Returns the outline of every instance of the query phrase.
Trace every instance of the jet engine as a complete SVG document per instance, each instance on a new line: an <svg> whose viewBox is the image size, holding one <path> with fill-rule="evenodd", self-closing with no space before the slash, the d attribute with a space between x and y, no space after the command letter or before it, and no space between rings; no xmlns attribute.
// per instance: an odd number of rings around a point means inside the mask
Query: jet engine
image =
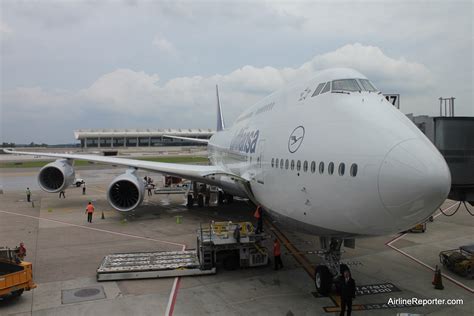
<svg viewBox="0 0 474 316"><path fill-rule="evenodd" d="M63 190L68 187L74 182L75 176L75 172L72 165L72 162L66 159L60 159L48 164L41 169L38 175L38 183L41 189L47 192L51 193L55 193Z"/></svg>
<svg viewBox="0 0 474 316"><path fill-rule="evenodd" d="M144 189L145 189L143 181L137 177L136 170L127 170L126 173L119 176L114 179L109 186L107 193L107 197L109 202L113 208L119 211L123 212L127 212L132 210L139 206L143 200L144 196Z"/></svg>

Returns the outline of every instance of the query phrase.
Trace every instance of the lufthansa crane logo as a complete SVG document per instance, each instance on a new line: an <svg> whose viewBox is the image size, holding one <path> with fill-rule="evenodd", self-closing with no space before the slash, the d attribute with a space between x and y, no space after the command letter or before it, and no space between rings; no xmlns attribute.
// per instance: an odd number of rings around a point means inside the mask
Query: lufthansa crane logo
<svg viewBox="0 0 474 316"><path fill-rule="evenodd" d="M305 132L305 130L303 126L299 126L294 129L289 138L288 143L288 149L290 153L294 153L298 150L302 143L304 138Z"/></svg>

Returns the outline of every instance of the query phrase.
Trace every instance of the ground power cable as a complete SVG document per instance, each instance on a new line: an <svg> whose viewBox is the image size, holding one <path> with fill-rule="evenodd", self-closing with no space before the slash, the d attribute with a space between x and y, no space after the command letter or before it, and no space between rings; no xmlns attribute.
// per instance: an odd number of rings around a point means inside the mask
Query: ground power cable
<svg viewBox="0 0 474 316"><path fill-rule="evenodd" d="M463 204L467 212L472 216L474 216L474 213L473 213L470 211L468 206L465 201L459 201L456 209L453 213L449 214L445 213L441 208L441 206L439 209L442 214L448 217L455 215L459 209L461 205L462 204Z"/></svg>
<svg viewBox="0 0 474 316"><path fill-rule="evenodd" d="M457 207L455 211L453 213L449 214L445 213L441 208L440 206L439 208L440 212L444 215L448 217L455 215L459 209L461 205L461 202L459 202Z"/></svg>

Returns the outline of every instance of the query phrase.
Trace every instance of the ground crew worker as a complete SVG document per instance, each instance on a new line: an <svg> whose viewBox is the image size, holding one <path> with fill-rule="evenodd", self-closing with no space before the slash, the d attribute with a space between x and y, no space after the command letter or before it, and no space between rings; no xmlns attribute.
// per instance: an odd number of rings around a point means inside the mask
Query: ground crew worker
<svg viewBox="0 0 474 316"><path fill-rule="evenodd" d="M262 208L261 206L257 206L257 208L254 214L254 217L257 218L257 228L255 232L257 234L262 233L263 231L263 216Z"/></svg>
<svg viewBox="0 0 474 316"><path fill-rule="evenodd" d="M355 297L355 282L352 278L349 270L345 270L339 282L339 286L341 299L341 309L340 316L344 316L345 311L347 306L347 315L350 316L352 311L352 301Z"/></svg>
<svg viewBox="0 0 474 316"><path fill-rule="evenodd" d="M63 197L64 199L65 197L65 191L63 190L62 189L59 193L59 198Z"/></svg>
<svg viewBox="0 0 474 316"><path fill-rule="evenodd" d="M235 229L234 232L234 238L235 238L237 243L240 244L240 236L241 238L240 230L240 226L241 225L237 224Z"/></svg>
<svg viewBox="0 0 474 316"><path fill-rule="evenodd" d="M85 195L86 193L86 185L84 180L83 183L82 194Z"/></svg>
<svg viewBox="0 0 474 316"><path fill-rule="evenodd" d="M281 248L279 240L276 237L274 240L274 246L273 250L274 256L274 269L277 270L280 268L283 268L283 266L281 258Z"/></svg>
<svg viewBox="0 0 474 316"><path fill-rule="evenodd" d="M94 209L95 211L93 204L92 206L92 202L89 202L87 206L86 211L88 218L87 216L87 221L90 223L92 223L92 216L94 212Z"/></svg>
<svg viewBox="0 0 474 316"><path fill-rule="evenodd" d="M210 205L210 198L211 194L210 190L210 186L206 186L205 199L205 205L208 206Z"/></svg>
<svg viewBox="0 0 474 316"><path fill-rule="evenodd" d="M29 188L27 188L26 191L27 201L30 202L31 202L31 192Z"/></svg>
<svg viewBox="0 0 474 316"><path fill-rule="evenodd" d="M146 187L147 187L148 195L148 196L152 196L152 190L153 186L150 182Z"/></svg>
<svg viewBox="0 0 474 316"><path fill-rule="evenodd" d="M25 249L24 244L25 243L21 242L19 247L16 249L16 253L18 258L23 261L23 260L26 255L26 247Z"/></svg>

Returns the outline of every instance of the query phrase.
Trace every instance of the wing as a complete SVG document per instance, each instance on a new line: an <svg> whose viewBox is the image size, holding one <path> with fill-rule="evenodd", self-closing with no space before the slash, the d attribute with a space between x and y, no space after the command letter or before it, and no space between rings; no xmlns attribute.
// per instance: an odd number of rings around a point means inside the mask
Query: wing
<svg viewBox="0 0 474 316"><path fill-rule="evenodd" d="M186 137L175 136L167 135L163 135L163 137L165 137L175 139L185 140L194 142L199 143L203 143L208 144L209 142L209 140L207 139L201 139Z"/></svg>
<svg viewBox="0 0 474 316"><path fill-rule="evenodd" d="M197 181L209 182L207 176L214 174L225 174L230 176L234 176L222 168L217 166L195 165L185 164L165 163L122 158L101 156L82 154L45 153L13 151L4 149L4 152L11 154L27 155L48 157L60 159L83 160L105 164L116 165L140 169L152 171L168 175L176 176Z"/></svg>

